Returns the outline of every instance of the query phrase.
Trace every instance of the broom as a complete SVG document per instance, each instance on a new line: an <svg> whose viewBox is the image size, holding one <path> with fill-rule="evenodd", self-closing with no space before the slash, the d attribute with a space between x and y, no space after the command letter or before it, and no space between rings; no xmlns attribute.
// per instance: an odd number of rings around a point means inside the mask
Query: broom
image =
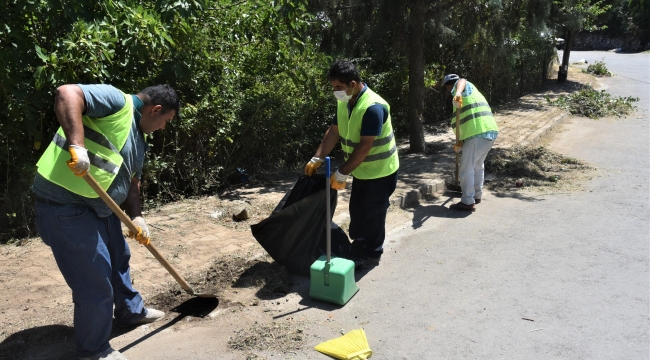
<svg viewBox="0 0 650 360"><path fill-rule="evenodd" d="M372 351L369 347L365 333L363 329L359 329L357 330L353 330L342 336L322 343L316 346L315 350L338 359L349 360L364 360L370 358L372 355Z"/></svg>

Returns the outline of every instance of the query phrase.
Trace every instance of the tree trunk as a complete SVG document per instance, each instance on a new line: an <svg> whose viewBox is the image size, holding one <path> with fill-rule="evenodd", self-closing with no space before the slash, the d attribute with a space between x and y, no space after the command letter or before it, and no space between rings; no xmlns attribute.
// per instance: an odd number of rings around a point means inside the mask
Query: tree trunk
<svg viewBox="0 0 650 360"><path fill-rule="evenodd" d="M562 83L566 81L568 74L568 70L570 53L573 34L574 30L567 30L564 43L563 59L558 74L558 82Z"/></svg>
<svg viewBox="0 0 650 360"><path fill-rule="evenodd" d="M425 0L410 0L409 31L409 80L408 109L410 153L420 153L425 151L425 145L423 126L423 116L425 87L424 86L424 69L425 65L424 52L424 28L426 8L425 4Z"/></svg>

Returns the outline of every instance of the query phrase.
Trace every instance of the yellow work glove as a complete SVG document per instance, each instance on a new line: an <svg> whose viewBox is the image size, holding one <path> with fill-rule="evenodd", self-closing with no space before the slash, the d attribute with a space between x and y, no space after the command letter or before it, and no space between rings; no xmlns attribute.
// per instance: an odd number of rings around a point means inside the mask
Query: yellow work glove
<svg viewBox="0 0 650 360"><path fill-rule="evenodd" d="M309 161L305 167L305 175L310 176L311 176L316 173L317 173L317 169L322 165L323 159L316 157L311 157L313 158Z"/></svg>
<svg viewBox="0 0 650 360"><path fill-rule="evenodd" d="M86 149L80 146L74 145L69 145L70 160L66 161L66 162L71 171L77 176L82 177L86 174L90 166L88 154Z"/></svg>
<svg viewBox="0 0 650 360"><path fill-rule="evenodd" d="M139 216L132 219L132 221L136 226L138 230L138 234L134 234L130 229L128 236L132 239L136 239L140 244L144 245L148 245L150 242L150 235L149 230L143 217Z"/></svg>
<svg viewBox="0 0 650 360"><path fill-rule="evenodd" d="M338 170L333 174L335 175L330 178L330 185L332 189L336 190L340 190L345 189L348 177L350 176L348 175L341 174Z"/></svg>
<svg viewBox="0 0 650 360"><path fill-rule="evenodd" d="M459 141L454 144L454 150L456 153L460 153L462 149L463 145L463 142L461 141Z"/></svg>
<svg viewBox="0 0 650 360"><path fill-rule="evenodd" d="M452 104L454 108L454 109L462 107L462 103L463 103L461 95L457 95L453 97Z"/></svg>

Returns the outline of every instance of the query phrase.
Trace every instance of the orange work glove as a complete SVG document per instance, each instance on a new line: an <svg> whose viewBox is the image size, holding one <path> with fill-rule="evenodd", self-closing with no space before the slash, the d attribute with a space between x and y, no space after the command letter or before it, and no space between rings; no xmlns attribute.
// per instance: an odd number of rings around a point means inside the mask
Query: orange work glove
<svg viewBox="0 0 650 360"><path fill-rule="evenodd" d="M90 166L88 154L86 149L80 146L74 145L69 145L69 151L71 159L66 162L71 171L77 176L82 177L86 174Z"/></svg>
<svg viewBox="0 0 650 360"><path fill-rule="evenodd" d="M305 167L305 175L310 176L317 172L318 167L320 167L323 161L323 159L316 157L311 157L313 158L309 161Z"/></svg>
<svg viewBox="0 0 650 360"><path fill-rule="evenodd" d="M128 236L132 239L136 239L140 244L144 245L148 245L150 242L150 234L148 228L144 219L140 216L133 218L132 222L137 226L138 232L139 233L135 234L130 230Z"/></svg>
<svg viewBox="0 0 650 360"><path fill-rule="evenodd" d="M333 174L335 175L330 178L330 185L332 189L336 190L340 190L345 189L349 175L347 175L341 174L338 170Z"/></svg>
<svg viewBox="0 0 650 360"><path fill-rule="evenodd" d="M452 102L454 109L462 107L462 103L463 103L461 95L455 95Z"/></svg>
<svg viewBox="0 0 650 360"><path fill-rule="evenodd" d="M454 150L456 153L460 153L462 149L463 143L462 141L459 141L454 144Z"/></svg>

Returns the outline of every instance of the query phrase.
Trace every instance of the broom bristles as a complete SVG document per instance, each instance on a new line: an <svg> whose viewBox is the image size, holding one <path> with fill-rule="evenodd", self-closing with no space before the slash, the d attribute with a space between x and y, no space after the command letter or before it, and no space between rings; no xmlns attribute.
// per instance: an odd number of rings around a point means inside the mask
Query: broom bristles
<svg viewBox="0 0 650 360"><path fill-rule="evenodd" d="M365 333L363 329L359 329L357 330L353 330L342 336L322 343L316 346L315 350L338 359L347 360L362 360L370 358L372 355L372 351L369 347Z"/></svg>

